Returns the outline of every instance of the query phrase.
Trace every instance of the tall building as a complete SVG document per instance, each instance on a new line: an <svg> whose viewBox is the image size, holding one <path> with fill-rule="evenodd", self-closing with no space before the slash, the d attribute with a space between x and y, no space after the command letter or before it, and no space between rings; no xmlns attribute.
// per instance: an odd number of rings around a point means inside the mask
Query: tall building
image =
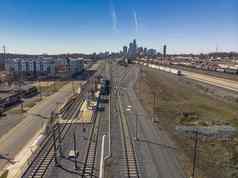
<svg viewBox="0 0 238 178"><path fill-rule="evenodd" d="M144 48L143 52L146 57L147 55L147 48Z"/></svg>
<svg viewBox="0 0 238 178"><path fill-rule="evenodd" d="M156 50L151 48L152 49L148 49L147 51L147 55L150 57L155 57L157 54Z"/></svg>
<svg viewBox="0 0 238 178"><path fill-rule="evenodd" d="M164 60L166 58L166 54L167 46L165 44L163 47L163 54Z"/></svg>
<svg viewBox="0 0 238 178"><path fill-rule="evenodd" d="M5 68L6 54L6 47L4 44L2 48L3 49L2 58L0 62L0 69L4 69Z"/></svg>
<svg viewBox="0 0 238 178"><path fill-rule="evenodd" d="M144 53L143 47L138 47L137 50L137 56L141 56L145 54Z"/></svg>
<svg viewBox="0 0 238 178"><path fill-rule="evenodd" d="M128 54L128 58L131 60L132 60L136 59L137 55L137 48L136 39L134 39L132 43L129 44Z"/></svg>
<svg viewBox="0 0 238 178"><path fill-rule="evenodd" d="M127 57L128 50L127 46L124 46L123 49L123 57Z"/></svg>
<svg viewBox="0 0 238 178"><path fill-rule="evenodd" d="M137 47L136 39L134 39L133 42L133 48L136 49Z"/></svg>

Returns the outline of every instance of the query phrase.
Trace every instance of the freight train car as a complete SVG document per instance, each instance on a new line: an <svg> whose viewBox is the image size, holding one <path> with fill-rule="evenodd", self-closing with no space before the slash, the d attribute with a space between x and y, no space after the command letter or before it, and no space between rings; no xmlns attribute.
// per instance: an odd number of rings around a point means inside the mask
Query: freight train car
<svg viewBox="0 0 238 178"><path fill-rule="evenodd" d="M38 95L38 91L36 86L33 86L22 90L22 97L26 98L29 97L35 96L37 93Z"/></svg>
<svg viewBox="0 0 238 178"><path fill-rule="evenodd" d="M14 94L2 99L0 99L0 108L1 110L5 110L6 108L18 103L21 102L21 94L17 93L15 94Z"/></svg>
<svg viewBox="0 0 238 178"><path fill-rule="evenodd" d="M233 74L237 74L238 70L237 72L237 69L229 68L225 68L224 71L226 73Z"/></svg>
<svg viewBox="0 0 238 178"><path fill-rule="evenodd" d="M109 95L110 91L110 81L109 80L105 80L105 79L101 81L101 94L104 95Z"/></svg>

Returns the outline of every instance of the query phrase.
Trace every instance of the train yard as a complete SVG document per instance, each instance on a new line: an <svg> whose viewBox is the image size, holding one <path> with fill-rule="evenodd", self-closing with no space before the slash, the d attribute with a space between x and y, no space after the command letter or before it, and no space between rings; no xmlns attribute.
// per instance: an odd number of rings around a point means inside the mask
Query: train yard
<svg viewBox="0 0 238 178"><path fill-rule="evenodd" d="M45 126L41 133L43 134L43 138L37 141L38 148L34 150L23 169L21 176L23 178L40 178L81 177L85 178L102 177L108 178L115 177L135 178L150 177L173 178L184 178L190 174L181 162L181 149L177 144L176 140L171 140L171 135L167 129L162 129L164 120L155 110L157 108L151 104L158 104L145 87L145 81L156 88L152 83L157 82L148 82L153 76L148 77L149 70L160 72L162 77L168 75L168 78L176 84L177 80L182 81L186 73L177 70L164 67L153 66L143 66L136 64L131 64L127 66L118 65L115 61L104 61L99 66L85 81L81 83L80 89L71 90L71 96L66 99L58 106L47 115L43 115L36 113L31 113L37 118L43 118ZM168 96L166 94L160 97L160 102L168 102L162 98ZM159 89L153 93L163 92L164 92ZM160 110L164 110L162 104ZM146 104L144 96L146 97ZM177 101L178 97L174 99Z"/></svg>

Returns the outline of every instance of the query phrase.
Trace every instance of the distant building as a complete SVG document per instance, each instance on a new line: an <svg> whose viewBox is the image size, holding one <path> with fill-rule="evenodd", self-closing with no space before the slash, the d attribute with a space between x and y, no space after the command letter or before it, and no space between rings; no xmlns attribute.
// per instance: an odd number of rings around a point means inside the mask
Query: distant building
<svg viewBox="0 0 238 178"><path fill-rule="evenodd" d="M143 48L145 49L143 51L145 56L147 56L147 48Z"/></svg>
<svg viewBox="0 0 238 178"><path fill-rule="evenodd" d="M124 46L123 49L123 56L126 57L127 57L128 50L127 46Z"/></svg>
<svg viewBox="0 0 238 178"><path fill-rule="evenodd" d="M143 56L144 54L144 52L143 47L138 47L137 50L137 52L136 52L138 56Z"/></svg>
<svg viewBox="0 0 238 178"><path fill-rule="evenodd" d="M135 38L133 41L134 42L129 44L128 55L128 59L132 60L136 59L137 55L137 46Z"/></svg>
<svg viewBox="0 0 238 178"><path fill-rule="evenodd" d="M157 55L157 51L154 49L148 49L147 54L148 57L155 57Z"/></svg>
<svg viewBox="0 0 238 178"><path fill-rule="evenodd" d="M30 59L9 59L5 64L5 68L7 72L16 76L33 76L31 77L44 76L52 77L61 76L65 76L69 77L73 75L81 72L84 68L83 59L80 58L72 59L67 58L63 57L65 58L51 59L42 58Z"/></svg>

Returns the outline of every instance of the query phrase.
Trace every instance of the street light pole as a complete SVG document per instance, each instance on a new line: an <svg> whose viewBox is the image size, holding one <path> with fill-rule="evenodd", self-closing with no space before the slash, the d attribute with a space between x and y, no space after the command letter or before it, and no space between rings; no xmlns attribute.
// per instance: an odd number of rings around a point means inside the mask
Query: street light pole
<svg viewBox="0 0 238 178"><path fill-rule="evenodd" d="M72 78L72 90L73 94L75 94L75 90L73 80Z"/></svg>
<svg viewBox="0 0 238 178"><path fill-rule="evenodd" d="M136 127L135 136L135 140L138 141L139 140L138 137L138 131L137 133L138 125L138 117L137 113L135 113L136 117Z"/></svg>
<svg viewBox="0 0 238 178"><path fill-rule="evenodd" d="M76 135L74 131L73 135L74 145L74 156L75 170L79 169L78 168L77 163L77 156L76 143Z"/></svg>
<svg viewBox="0 0 238 178"><path fill-rule="evenodd" d="M195 171L196 165L197 153L198 139L198 132L196 129L195 134L195 139L194 148L193 163L192 178L195 178Z"/></svg>
<svg viewBox="0 0 238 178"><path fill-rule="evenodd" d="M153 111L152 116L152 121L154 124L155 120L155 92L152 92L153 96L153 106L152 111L153 109L152 113Z"/></svg>
<svg viewBox="0 0 238 178"><path fill-rule="evenodd" d="M59 141L59 151L60 157L63 157L62 146L62 142L60 130L60 125L57 121L57 126Z"/></svg>
<svg viewBox="0 0 238 178"><path fill-rule="evenodd" d="M58 166L57 152L56 139L55 130L55 126L52 127L53 131L53 143L54 151L54 155L55 165Z"/></svg>
<svg viewBox="0 0 238 178"><path fill-rule="evenodd" d="M39 90L40 94L39 92L40 96L40 100L42 100L42 93L41 88L41 84L40 80L38 80L39 86Z"/></svg>

